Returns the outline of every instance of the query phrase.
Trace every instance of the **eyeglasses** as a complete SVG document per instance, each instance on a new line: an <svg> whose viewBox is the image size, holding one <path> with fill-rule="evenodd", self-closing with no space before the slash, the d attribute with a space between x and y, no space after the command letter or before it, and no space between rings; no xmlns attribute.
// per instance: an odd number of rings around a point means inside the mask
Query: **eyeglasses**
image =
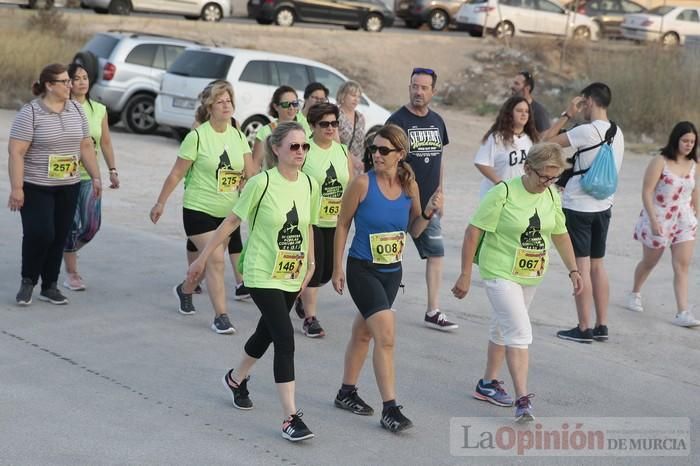
<svg viewBox="0 0 700 466"><path fill-rule="evenodd" d="M397 152L400 150L398 149L392 148L384 146L369 145L368 149L370 153L370 154L374 154L375 152L379 152L380 155L385 156L389 155L392 152Z"/></svg>
<svg viewBox="0 0 700 466"><path fill-rule="evenodd" d="M429 68L415 67L417 68L413 68L412 72L412 76L416 74L426 74L428 75L437 77L437 73L433 70Z"/></svg>
<svg viewBox="0 0 700 466"><path fill-rule="evenodd" d="M532 167L530 167L535 174L539 177L539 181L543 184L546 184L558 181L559 180L561 176L560 175L552 177L548 177L541 174L535 169Z"/></svg>
<svg viewBox="0 0 700 466"><path fill-rule="evenodd" d="M339 127L339 122L338 120L335 120L331 121L321 121L316 124L321 128L325 129L330 127L337 128Z"/></svg>
<svg viewBox="0 0 700 466"><path fill-rule="evenodd" d="M70 79L66 79L62 80L50 80L51 83L61 83L65 85L65 86L69 86L72 84L72 80Z"/></svg>
<svg viewBox="0 0 700 466"><path fill-rule="evenodd" d="M278 104L281 108L286 109L290 108L290 106L294 108L298 108L300 104L299 100L295 100L293 101L283 101Z"/></svg>
<svg viewBox="0 0 700 466"><path fill-rule="evenodd" d="M304 144L296 143L291 143L289 147L291 151L296 152L300 149L304 150L302 151L304 152L308 152L310 148L310 144L308 143L302 143Z"/></svg>

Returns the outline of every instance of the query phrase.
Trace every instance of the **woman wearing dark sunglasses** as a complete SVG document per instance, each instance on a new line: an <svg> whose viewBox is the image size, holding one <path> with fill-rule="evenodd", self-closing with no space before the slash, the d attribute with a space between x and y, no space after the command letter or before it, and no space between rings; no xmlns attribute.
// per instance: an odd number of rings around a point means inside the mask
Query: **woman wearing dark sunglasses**
<svg viewBox="0 0 700 466"><path fill-rule="evenodd" d="M343 193L352 177L353 164L346 148L335 140L337 136L339 109L335 104L321 103L310 107L307 117L313 132L313 136L310 142L310 149L302 170L317 181L321 187L321 202L319 208L319 225L314 227L314 240L316 267L314 275L308 286L298 299L295 308L298 316L304 319L302 329L307 338L325 337L325 333L316 317L318 290L331 279L333 268L333 245L337 220Z"/></svg>
<svg viewBox="0 0 700 466"><path fill-rule="evenodd" d="M424 211L421 210L418 188L413 171L405 160L409 147L406 135L400 127L386 124L377 132L370 150L374 159L374 168L367 173L359 175L351 181L343 196L334 243L334 264L332 280L334 288L339 294L343 293L347 276L348 290L359 312L353 323L351 337L346 350L343 382L334 402L336 407L361 415L373 415L373 409L358 396L356 384L369 349L369 341L374 339L373 362L376 379L383 402L381 425L391 432L398 432L411 427L413 423L401 413L402 406L397 405L395 388L394 353L395 315L392 306L401 283L402 273L401 262L407 231L415 238L425 230L432 215L442 209L442 197L439 190L431 196ZM347 272L343 272L342 261L350 225L355 221L355 234L348 254Z"/></svg>

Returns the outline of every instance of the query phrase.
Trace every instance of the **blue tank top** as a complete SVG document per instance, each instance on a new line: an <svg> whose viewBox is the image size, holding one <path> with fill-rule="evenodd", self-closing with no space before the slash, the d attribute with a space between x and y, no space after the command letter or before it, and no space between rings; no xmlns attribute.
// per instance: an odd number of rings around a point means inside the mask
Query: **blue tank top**
<svg viewBox="0 0 700 466"><path fill-rule="evenodd" d="M385 233L397 231L407 231L412 201L404 192L395 200L387 199L378 187L375 170L370 170L367 174L369 180L367 193L365 199L360 203L354 216L355 228L355 234L349 252L349 256L358 259L372 262L373 258L370 243L370 234Z"/></svg>

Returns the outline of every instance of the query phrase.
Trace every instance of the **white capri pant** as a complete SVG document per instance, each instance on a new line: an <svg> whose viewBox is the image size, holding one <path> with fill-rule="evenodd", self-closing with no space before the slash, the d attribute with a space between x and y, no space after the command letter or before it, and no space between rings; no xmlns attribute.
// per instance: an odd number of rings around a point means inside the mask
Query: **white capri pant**
<svg viewBox="0 0 700 466"><path fill-rule="evenodd" d="M487 295L492 307L492 316L490 324L490 341L498 345L526 349L532 342L532 329L529 317L528 310L536 291L537 286L524 286L506 279L484 280Z"/></svg>

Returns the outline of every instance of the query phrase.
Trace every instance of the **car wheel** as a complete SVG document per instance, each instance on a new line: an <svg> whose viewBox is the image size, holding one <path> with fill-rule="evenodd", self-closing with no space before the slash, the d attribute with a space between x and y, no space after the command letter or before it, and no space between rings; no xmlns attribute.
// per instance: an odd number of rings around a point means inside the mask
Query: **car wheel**
<svg viewBox="0 0 700 466"><path fill-rule="evenodd" d="M250 145L250 147L253 147L258 130L269 123L269 120L265 117L256 115L249 118L244 122L240 130L245 134L246 138Z"/></svg>
<svg viewBox="0 0 700 466"><path fill-rule="evenodd" d="M81 65L86 71L88 75L89 82L91 86L97 81L98 75L98 59L92 52L88 51L84 51L76 54L73 59L73 62Z"/></svg>
<svg viewBox="0 0 700 466"><path fill-rule="evenodd" d="M372 13L367 16L364 23L364 29L369 32L380 32L384 26L384 22L382 16L376 13Z"/></svg>
<svg viewBox="0 0 700 466"><path fill-rule="evenodd" d="M295 13L291 8L283 7L276 12L275 19L275 23L280 26L289 27L293 25L295 21Z"/></svg>
<svg viewBox="0 0 700 466"><path fill-rule="evenodd" d="M513 37L515 30L513 24L508 21L505 21L500 23L495 27L494 32L495 37L501 39L507 37Z"/></svg>
<svg viewBox="0 0 700 466"><path fill-rule="evenodd" d="M419 28L422 24L420 21L405 20L405 26L408 28L415 29Z"/></svg>
<svg viewBox="0 0 700 466"><path fill-rule="evenodd" d="M578 40L590 40L591 38L591 32L589 28L585 26L579 26L574 30L573 35L573 39Z"/></svg>
<svg viewBox="0 0 700 466"><path fill-rule="evenodd" d="M359 26L349 25L344 25L344 28L347 30L351 30L355 31L360 29L360 27Z"/></svg>
<svg viewBox="0 0 700 466"><path fill-rule="evenodd" d="M120 121L121 121L121 113L112 111L107 111L107 115L108 123L109 126L112 126L116 124Z"/></svg>
<svg viewBox="0 0 700 466"><path fill-rule="evenodd" d="M680 39L677 33L673 32L668 32L663 35L661 39L661 43L665 46L674 46L679 44L680 43Z"/></svg>
<svg viewBox="0 0 700 466"><path fill-rule="evenodd" d="M212 3L207 3L203 8L201 14L201 20L209 22L216 22L220 21L223 17L223 12L221 8L218 4Z"/></svg>
<svg viewBox="0 0 700 466"><path fill-rule="evenodd" d="M155 97L147 94L138 94L130 99L126 105L123 112L123 119L124 123L130 131L139 134L149 134L155 132L158 126L154 116L155 108Z"/></svg>
<svg viewBox="0 0 700 466"><path fill-rule="evenodd" d="M131 3L127 0L112 0L108 8L108 13L116 15L129 15L131 12Z"/></svg>
<svg viewBox="0 0 700 466"><path fill-rule="evenodd" d="M96 14L105 14L109 13L109 10L104 8L97 8L97 7L93 9Z"/></svg>
<svg viewBox="0 0 700 466"><path fill-rule="evenodd" d="M256 18L256 22L259 24L264 25L269 25L273 23L273 21L268 19L258 18Z"/></svg>
<svg viewBox="0 0 700 466"><path fill-rule="evenodd" d="M429 19L429 23L431 30L438 31L444 30L448 27L450 19L448 14L444 10L436 9L430 13Z"/></svg>

